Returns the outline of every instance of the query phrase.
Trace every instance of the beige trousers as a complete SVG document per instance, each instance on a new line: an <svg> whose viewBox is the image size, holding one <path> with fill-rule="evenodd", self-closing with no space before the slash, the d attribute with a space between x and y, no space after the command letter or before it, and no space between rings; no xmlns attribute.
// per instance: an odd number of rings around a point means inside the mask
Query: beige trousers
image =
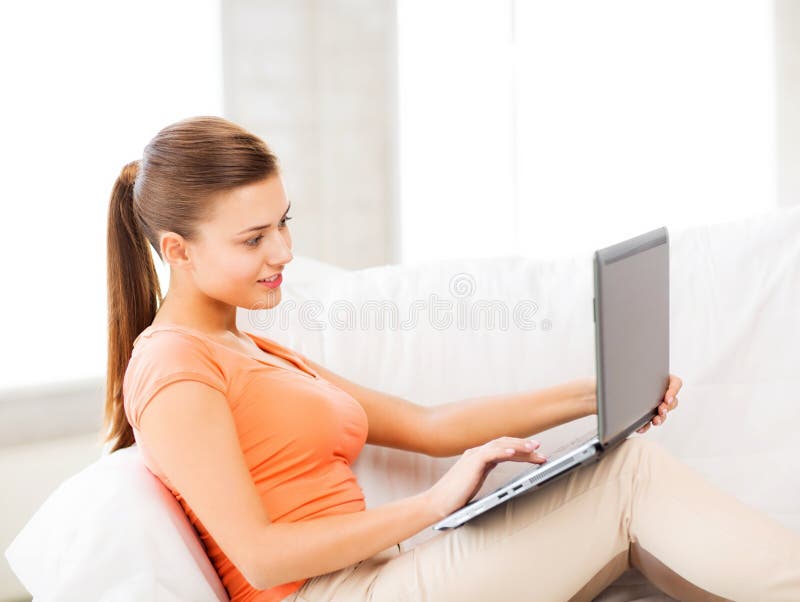
<svg viewBox="0 0 800 602"><path fill-rule="evenodd" d="M541 489L512 499L456 529L447 530L403 553L396 545L354 565L312 578L284 600L294 602L403 601L454 602L508 600L565 601L591 600L633 565L666 594L679 600L800 601L800 534L717 488L647 436L633 436L611 450L598 461L584 465Z"/></svg>

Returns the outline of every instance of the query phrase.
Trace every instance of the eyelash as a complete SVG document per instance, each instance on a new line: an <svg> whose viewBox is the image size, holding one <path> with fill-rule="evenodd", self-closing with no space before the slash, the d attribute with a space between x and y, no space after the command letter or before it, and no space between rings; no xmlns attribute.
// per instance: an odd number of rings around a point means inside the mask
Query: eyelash
<svg viewBox="0 0 800 602"><path fill-rule="evenodd" d="M263 235L259 235L251 239L247 240L244 244L249 247L256 247L260 241L261 238L263 238ZM287 221L293 218L289 216L285 216L281 221L279 227L285 227Z"/></svg>

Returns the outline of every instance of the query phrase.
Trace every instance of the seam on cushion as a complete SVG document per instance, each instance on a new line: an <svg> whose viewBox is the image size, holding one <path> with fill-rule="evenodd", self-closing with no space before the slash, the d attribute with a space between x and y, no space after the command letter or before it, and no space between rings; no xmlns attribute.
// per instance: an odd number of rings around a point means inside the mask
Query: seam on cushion
<svg viewBox="0 0 800 602"><path fill-rule="evenodd" d="M190 371L180 371L161 378L156 380L149 389L144 401L140 406L136 415L132 417L136 420L134 425L138 430L141 417L157 393L158 393L167 386L174 383L190 380L202 383L226 395L228 394L224 387L221 388L217 382L206 374Z"/></svg>

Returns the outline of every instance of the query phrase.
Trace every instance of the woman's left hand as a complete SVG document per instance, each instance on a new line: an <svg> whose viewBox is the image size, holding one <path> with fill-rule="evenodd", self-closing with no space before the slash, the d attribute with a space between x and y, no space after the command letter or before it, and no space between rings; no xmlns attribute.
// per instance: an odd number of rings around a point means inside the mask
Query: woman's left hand
<svg viewBox="0 0 800 602"><path fill-rule="evenodd" d="M666 421L668 412L672 411L677 407L678 403L677 393L682 388L682 380L677 376L670 374L669 384L666 392L664 396L664 400L658 407L658 415L653 418L650 422L636 431L638 433L645 433L650 428L651 424L655 425L659 425Z"/></svg>

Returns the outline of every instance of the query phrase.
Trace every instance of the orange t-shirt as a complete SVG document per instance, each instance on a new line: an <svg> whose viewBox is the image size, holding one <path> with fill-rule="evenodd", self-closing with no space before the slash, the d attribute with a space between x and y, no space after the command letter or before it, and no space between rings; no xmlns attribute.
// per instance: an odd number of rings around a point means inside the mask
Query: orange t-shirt
<svg viewBox="0 0 800 602"><path fill-rule="evenodd" d="M259 357L232 349L197 331L176 325L150 325L137 337L123 382L124 407L147 468L167 486L180 503L199 536L212 563L233 602L257 601L268 602L279 601L300 588L307 579L282 584L266 590L256 590L226 556L182 497L139 441L140 418L155 394L171 383L186 380L200 381L225 394L233 416L244 457L271 522L292 522L365 510L365 497L350 466L366 443L368 427L366 412L352 396L320 376L306 362L306 357L267 338L246 333L259 347L296 365L302 374L274 362L266 355Z"/></svg>

